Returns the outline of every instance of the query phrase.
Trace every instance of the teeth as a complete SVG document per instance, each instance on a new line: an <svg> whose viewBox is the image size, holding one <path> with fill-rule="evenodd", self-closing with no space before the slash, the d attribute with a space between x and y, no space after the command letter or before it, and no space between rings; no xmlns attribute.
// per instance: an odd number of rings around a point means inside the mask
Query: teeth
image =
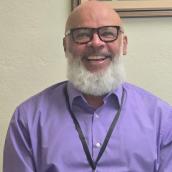
<svg viewBox="0 0 172 172"><path fill-rule="evenodd" d="M86 59L91 60L97 60L104 59L106 57L102 56L90 56Z"/></svg>

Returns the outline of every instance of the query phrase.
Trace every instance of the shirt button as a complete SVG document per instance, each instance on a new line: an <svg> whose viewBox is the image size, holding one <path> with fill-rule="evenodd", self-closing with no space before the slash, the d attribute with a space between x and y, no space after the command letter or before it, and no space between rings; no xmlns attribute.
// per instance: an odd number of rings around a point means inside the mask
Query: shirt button
<svg viewBox="0 0 172 172"><path fill-rule="evenodd" d="M102 147L101 146L101 145L98 141L96 144L97 149L98 148Z"/></svg>
<svg viewBox="0 0 172 172"><path fill-rule="evenodd" d="M97 114L94 115L96 116L94 117L99 118L99 115Z"/></svg>

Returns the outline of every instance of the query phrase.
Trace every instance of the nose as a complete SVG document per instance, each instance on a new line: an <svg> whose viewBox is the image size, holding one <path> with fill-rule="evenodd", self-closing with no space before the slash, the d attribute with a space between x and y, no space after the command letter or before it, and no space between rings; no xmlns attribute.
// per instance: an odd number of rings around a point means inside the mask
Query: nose
<svg viewBox="0 0 172 172"><path fill-rule="evenodd" d="M102 41L99 37L97 33L94 33L93 36L92 40L88 43L88 46L91 46L95 48L98 47L103 47L105 44L106 43Z"/></svg>

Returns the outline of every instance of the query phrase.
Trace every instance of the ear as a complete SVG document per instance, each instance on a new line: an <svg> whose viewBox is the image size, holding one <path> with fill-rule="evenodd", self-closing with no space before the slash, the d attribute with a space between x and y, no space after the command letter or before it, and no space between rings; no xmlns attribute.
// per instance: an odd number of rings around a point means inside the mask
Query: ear
<svg viewBox="0 0 172 172"><path fill-rule="evenodd" d="M126 55L127 54L128 40L127 36L125 34L123 37L123 55Z"/></svg>
<svg viewBox="0 0 172 172"><path fill-rule="evenodd" d="M66 38L64 36L63 41L63 47L65 53L66 51Z"/></svg>

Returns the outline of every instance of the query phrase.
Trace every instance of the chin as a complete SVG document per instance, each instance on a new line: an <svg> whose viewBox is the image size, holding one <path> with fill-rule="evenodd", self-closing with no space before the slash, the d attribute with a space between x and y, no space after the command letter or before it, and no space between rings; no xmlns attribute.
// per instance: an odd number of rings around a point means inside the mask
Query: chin
<svg viewBox="0 0 172 172"><path fill-rule="evenodd" d="M89 95L98 96L102 96L108 93L117 88L120 84L124 82L125 78L125 73L124 66L122 62L122 57L120 56L113 58L112 62L104 69L96 70L88 70L82 63L80 59L81 58L75 58L69 57L68 60L67 76L69 81L74 85L74 87L83 93Z"/></svg>

